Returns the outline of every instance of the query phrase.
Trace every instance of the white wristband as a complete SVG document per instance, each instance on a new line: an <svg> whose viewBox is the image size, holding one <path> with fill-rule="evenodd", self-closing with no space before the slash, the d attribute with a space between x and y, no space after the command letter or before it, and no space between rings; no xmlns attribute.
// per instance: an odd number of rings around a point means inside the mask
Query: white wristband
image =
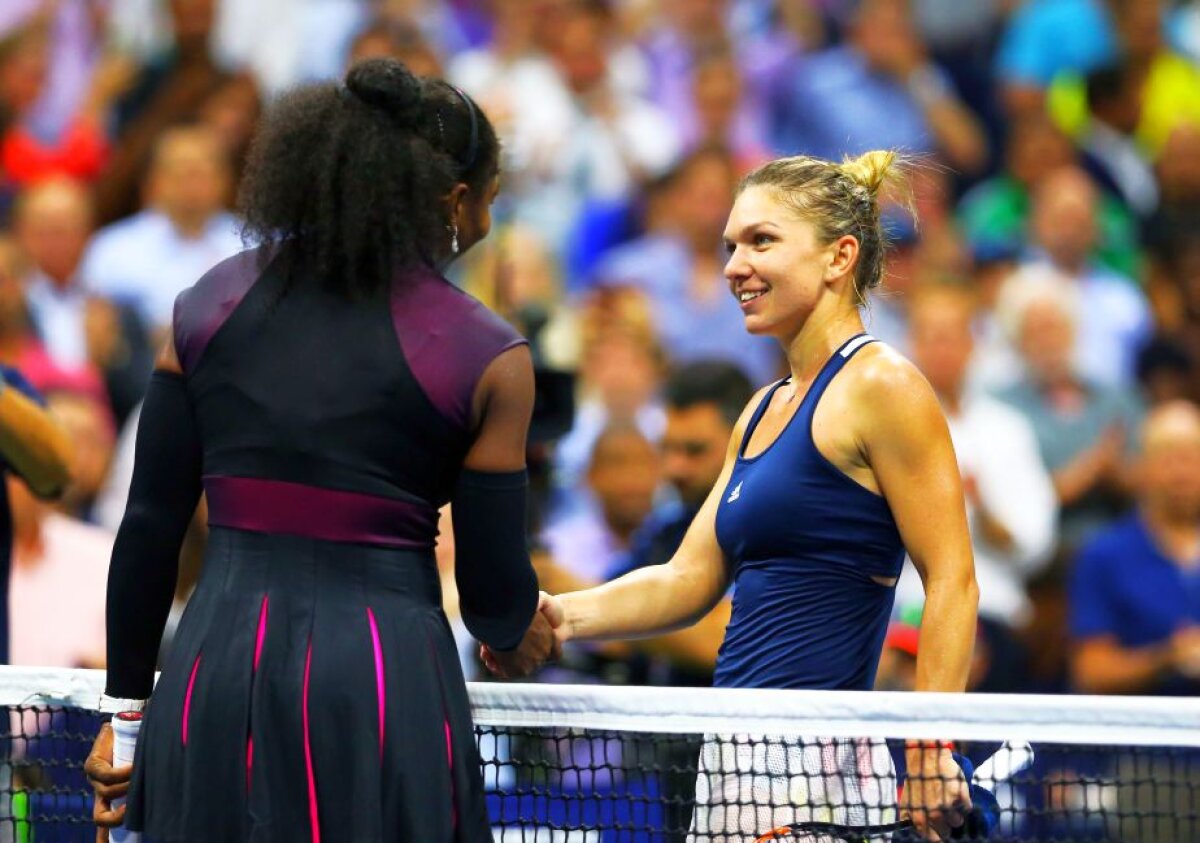
<svg viewBox="0 0 1200 843"><path fill-rule="evenodd" d="M102 694L99 699L97 708L100 712L113 714L130 711L135 711L140 712L144 710L147 700L117 698Z"/></svg>

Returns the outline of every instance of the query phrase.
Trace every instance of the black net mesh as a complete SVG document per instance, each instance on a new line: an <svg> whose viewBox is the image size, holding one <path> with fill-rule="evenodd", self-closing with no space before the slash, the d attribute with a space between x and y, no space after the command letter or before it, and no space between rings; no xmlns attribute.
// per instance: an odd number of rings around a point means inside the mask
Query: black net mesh
<svg viewBox="0 0 1200 843"><path fill-rule="evenodd" d="M807 841L917 840L910 830L869 830L897 822L898 787L905 779L904 722L896 722L896 739L819 739L755 734L674 734L532 727L479 726L476 733L495 840L525 843L607 843L611 841L686 841L725 843L753 841L775 828L788 828L776 838ZM1035 760L1024 767L1024 747L958 740L956 748L973 778L975 808L955 839L1011 841L1117 841L1141 843L1200 841L1200 750L1181 747L1034 745ZM90 796L81 767L103 715L76 707L12 706L6 714L0 775L0 843L94 842Z"/></svg>

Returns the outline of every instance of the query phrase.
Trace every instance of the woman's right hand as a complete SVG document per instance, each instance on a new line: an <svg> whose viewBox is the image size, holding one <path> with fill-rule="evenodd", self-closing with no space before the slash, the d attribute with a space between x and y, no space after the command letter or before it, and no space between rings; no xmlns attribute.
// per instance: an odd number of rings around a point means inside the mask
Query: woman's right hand
<svg viewBox="0 0 1200 843"><path fill-rule="evenodd" d="M125 805L113 807L112 801L127 795L132 774L132 765L113 767L113 731L110 723L106 722L101 727L91 751L84 764L84 772L95 793L93 819L97 826L97 843L109 843L109 829L119 827L124 823Z"/></svg>
<svg viewBox="0 0 1200 843"><path fill-rule="evenodd" d="M571 638L570 626L566 621L566 612L562 601L560 597L541 591L538 607L538 611L545 616L550 626L554 630L559 649Z"/></svg>

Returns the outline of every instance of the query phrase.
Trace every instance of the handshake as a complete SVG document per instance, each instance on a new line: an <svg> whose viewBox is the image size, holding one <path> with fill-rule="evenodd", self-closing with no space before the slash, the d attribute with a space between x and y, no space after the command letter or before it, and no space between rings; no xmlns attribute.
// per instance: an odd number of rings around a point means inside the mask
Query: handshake
<svg viewBox="0 0 1200 843"><path fill-rule="evenodd" d="M481 645L480 656L489 672L500 679L513 679L525 677L539 669L544 663L557 661L561 656L563 644L569 637L564 608L559 598L540 591L538 606L529 627L520 643L515 649L508 651L495 650L486 645Z"/></svg>

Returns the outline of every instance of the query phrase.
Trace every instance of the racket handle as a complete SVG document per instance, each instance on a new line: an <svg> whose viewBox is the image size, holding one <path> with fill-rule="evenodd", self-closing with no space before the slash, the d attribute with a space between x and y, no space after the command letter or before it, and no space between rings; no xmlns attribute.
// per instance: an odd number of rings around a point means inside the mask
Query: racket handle
<svg viewBox="0 0 1200 843"><path fill-rule="evenodd" d="M112 717L112 727L114 735L113 756L113 767L128 766L133 763L136 745L141 725L141 712L122 712ZM141 843L141 834L123 827L110 830L110 843ZM123 797L112 801L114 807L123 804L127 800Z"/></svg>

